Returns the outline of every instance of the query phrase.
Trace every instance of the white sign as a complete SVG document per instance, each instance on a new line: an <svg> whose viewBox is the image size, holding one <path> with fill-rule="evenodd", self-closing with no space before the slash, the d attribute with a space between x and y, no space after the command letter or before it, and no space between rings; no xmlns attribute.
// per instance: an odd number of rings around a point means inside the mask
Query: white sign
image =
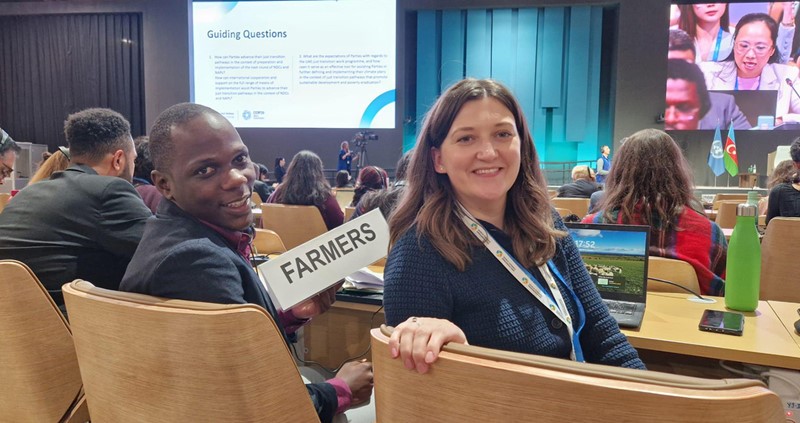
<svg viewBox="0 0 800 423"><path fill-rule="evenodd" d="M258 267L266 288L277 307L285 311L334 285L346 276L386 256L389 243L389 226L378 208L355 219L298 246Z"/></svg>

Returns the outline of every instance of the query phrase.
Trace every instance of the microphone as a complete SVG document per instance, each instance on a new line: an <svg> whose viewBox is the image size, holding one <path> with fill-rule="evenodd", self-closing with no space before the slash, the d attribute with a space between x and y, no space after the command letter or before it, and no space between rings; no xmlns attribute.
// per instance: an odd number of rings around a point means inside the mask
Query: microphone
<svg viewBox="0 0 800 423"><path fill-rule="evenodd" d="M785 80L785 81L792 89L794 93L800 97L800 94L795 87L791 79L787 77Z"/></svg>

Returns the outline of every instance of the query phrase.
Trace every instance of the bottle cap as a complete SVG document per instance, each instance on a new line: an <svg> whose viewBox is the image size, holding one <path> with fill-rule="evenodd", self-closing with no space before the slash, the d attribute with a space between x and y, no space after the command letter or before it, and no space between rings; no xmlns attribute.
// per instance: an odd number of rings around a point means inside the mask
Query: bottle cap
<svg viewBox="0 0 800 423"><path fill-rule="evenodd" d="M738 204L737 209L737 216L750 216L754 217L758 215L758 206L746 203L741 203L743 204Z"/></svg>

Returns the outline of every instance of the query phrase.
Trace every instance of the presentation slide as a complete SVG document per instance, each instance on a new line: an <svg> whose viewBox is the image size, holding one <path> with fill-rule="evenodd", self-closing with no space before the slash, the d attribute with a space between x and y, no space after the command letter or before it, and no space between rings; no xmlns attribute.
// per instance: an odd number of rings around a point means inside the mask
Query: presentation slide
<svg viewBox="0 0 800 423"><path fill-rule="evenodd" d="M192 45L192 101L214 108L230 120L236 127L259 128L395 128L396 42L396 0L309 0L292 1L192 2Z"/></svg>

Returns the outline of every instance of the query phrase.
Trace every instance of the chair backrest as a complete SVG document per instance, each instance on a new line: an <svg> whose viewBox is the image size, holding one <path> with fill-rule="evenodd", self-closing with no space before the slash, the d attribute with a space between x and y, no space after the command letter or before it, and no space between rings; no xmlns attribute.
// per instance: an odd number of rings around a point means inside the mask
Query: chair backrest
<svg viewBox="0 0 800 423"><path fill-rule="evenodd" d="M747 193L742 194L726 193L717 193L714 198L712 202L712 210L718 210L720 205L719 203L722 201L729 201L746 202L747 198Z"/></svg>
<svg viewBox="0 0 800 423"><path fill-rule="evenodd" d="M576 214L578 216L582 218L588 214L590 200L587 198L570 198L556 197L551 200L555 208L559 208L566 209L570 210L572 214Z"/></svg>
<svg viewBox="0 0 800 423"><path fill-rule="evenodd" d="M715 222L720 228L727 229L732 229L736 223L736 211L738 205L747 201L732 200L718 201L718 211Z"/></svg>
<svg viewBox="0 0 800 423"><path fill-rule="evenodd" d="M0 193L0 212L1 212L10 200L11 196L9 193Z"/></svg>
<svg viewBox="0 0 800 423"><path fill-rule="evenodd" d="M354 195L354 188L339 188L335 190L335 197L338 203L343 210L347 207L351 205Z"/></svg>
<svg viewBox="0 0 800 423"><path fill-rule="evenodd" d="M760 300L774 300L790 302L800 302L800 290L798 286L797 268L795 266L797 242L800 232L800 218L776 217L769 221L761 246Z"/></svg>
<svg viewBox="0 0 800 423"><path fill-rule="evenodd" d="M650 256L648 264L648 277L663 279L676 283L700 294L700 288L696 272L689 262L673 259L654 256ZM669 284L649 280L647 286L648 291L657 292L672 292L685 293L686 291Z"/></svg>
<svg viewBox="0 0 800 423"><path fill-rule="evenodd" d="M372 329L372 342L377 422L429 421L442 423L471 421L490 422L562 422L566 421L695 422L784 423L784 412L780 398L760 382L747 379L712 380L568 361L561 359L500 351L472 346L451 344L445 347L430 372L423 374L407 370L400 360L391 358L388 352L388 336L379 329Z"/></svg>
<svg viewBox="0 0 800 423"><path fill-rule="evenodd" d="M289 205L270 203L261 204L262 211L262 215L261 219L263 228L272 230L278 234L286 249L291 249L326 232L327 228L320 212L318 208L314 206L305 206Z"/></svg>
<svg viewBox="0 0 800 423"><path fill-rule="evenodd" d="M556 211L562 218L572 214L571 210L563 208L555 208Z"/></svg>
<svg viewBox="0 0 800 423"><path fill-rule="evenodd" d="M14 260L1 260L0 265L0 422L29 421L57 422L70 420L65 418L83 402L82 384L72 336L69 325L47 292L30 269L22 263ZM89 420L86 414L82 421Z"/></svg>
<svg viewBox="0 0 800 423"><path fill-rule="evenodd" d="M256 254L273 254L286 252L287 250L278 234L271 230L267 229L255 228L255 237L253 241L253 245Z"/></svg>
<svg viewBox="0 0 800 423"><path fill-rule="evenodd" d="M353 215L355 213L356 207L347 206L344 210L344 220L348 222Z"/></svg>
<svg viewBox="0 0 800 423"><path fill-rule="evenodd" d="M153 421L176 422L230 422L281 421L304 422L319 421L297 368L277 327L265 310L252 304L228 305L164 299L144 295L100 289L85 281L77 280L62 286L72 325L78 359L93 422L140 422Z"/></svg>
<svg viewBox="0 0 800 423"><path fill-rule="evenodd" d="M256 206L259 206L264 203L263 202L260 195L254 192L250 199L251 203Z"/></svg>

